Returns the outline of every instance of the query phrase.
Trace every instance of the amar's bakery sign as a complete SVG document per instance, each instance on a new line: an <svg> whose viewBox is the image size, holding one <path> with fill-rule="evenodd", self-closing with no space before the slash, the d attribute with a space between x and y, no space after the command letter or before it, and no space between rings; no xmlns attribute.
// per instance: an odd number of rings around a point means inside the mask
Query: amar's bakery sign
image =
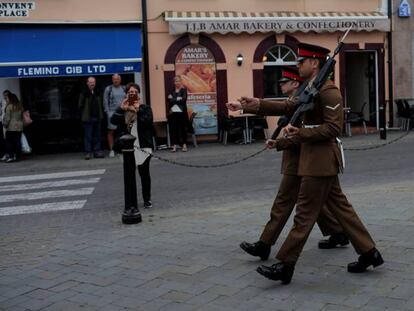
<svg viewBox="0 0 414 311"><path fill-rule="evenodd" d="M169 30L170 34L197 33L237 33L274 32L278 33L289 32L326 32L345 31L352 26L352 31L390 31L390 23L388 17L383 14L378 12L362 13L336 13L332 12L326 13L283 13L279 12L269 13L258 13L218 12L173 12L169 11L164 13L165 19L169 24Z"/></svg>

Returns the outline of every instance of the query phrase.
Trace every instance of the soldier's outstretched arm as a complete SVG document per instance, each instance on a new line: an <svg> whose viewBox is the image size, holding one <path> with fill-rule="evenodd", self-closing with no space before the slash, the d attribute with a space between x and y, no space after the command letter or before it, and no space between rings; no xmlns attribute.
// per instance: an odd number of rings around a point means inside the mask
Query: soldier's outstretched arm
<svg viewBox="0 0 414 311"><path fill-rule="evenodd" d="M295 107L296 103L294 99L280 100L269 100L254 98L242 97L240 101L242 105L243 112L247 113L251 113L266 116L276 116L287 115L292 114Z"/></svg>

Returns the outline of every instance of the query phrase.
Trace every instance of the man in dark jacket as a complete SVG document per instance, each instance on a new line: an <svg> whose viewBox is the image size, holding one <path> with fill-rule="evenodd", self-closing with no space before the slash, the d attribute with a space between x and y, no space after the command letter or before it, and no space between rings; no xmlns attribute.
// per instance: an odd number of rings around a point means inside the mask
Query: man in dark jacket
<svg viewBox="0 0 414 311"><path fill-rule="evenodd" d="M101 123L103 116L103 105L102 96L95 90L96 80L93 76L87 79L87 84L88 90L80 94L79 103L79 108L81 112L81 119L83 123L84 129L85 160L89 160L92 156L92 152L95 158L103 158L104 156L101 147Z"/></svg>

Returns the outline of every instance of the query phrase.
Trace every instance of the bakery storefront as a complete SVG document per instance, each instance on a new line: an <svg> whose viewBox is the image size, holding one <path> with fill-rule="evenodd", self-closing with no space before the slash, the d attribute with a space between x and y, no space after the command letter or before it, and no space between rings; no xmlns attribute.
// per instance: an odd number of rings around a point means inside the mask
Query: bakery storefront
<svg viewBox="0 0 414 311"><path fill-rule="evenodd" d="M386 34L390 29L389 20L385 14L377 12L343 12L303 13L295 12L253 13L231 12L191 12L167 11L162 16L168 28L158 27L158 33L150 33L150 56L156 41L159 50L164 47L164 52L159 52L159 59L156 53L151 61L156 69L150 72L152 86L160 77L158 67L162 68L165 95L171 91L173 75L180 74L183 78L184 85L189 89L189 104L194 116L196 135L217 134L217 120L221 114L227 113L224 103L244 95L265 98L283 98L277 82L280 78L282 65L295 65L297 54L297 45L300 41L324 46L333 51L346 30L352 27L337 61L334 74L334 80L341 90L344 97L345 105L353 111L362 112L369 126L378 129L382 126L380 122L380 114L385 113L386 93ZM165 98L156 98L152 93L152 102L165 102ZM158 107L158 116L167 111ZM162 33L159 29L165 29L169 33ZM275 120L271 118L270 123L274 125ZM156 62L162 57L163 63Z"/></svg>

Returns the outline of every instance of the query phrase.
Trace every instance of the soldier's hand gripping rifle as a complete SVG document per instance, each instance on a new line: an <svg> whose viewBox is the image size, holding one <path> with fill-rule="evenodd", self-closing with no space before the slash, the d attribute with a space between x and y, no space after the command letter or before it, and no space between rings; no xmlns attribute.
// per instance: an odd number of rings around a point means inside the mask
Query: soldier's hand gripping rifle
<svg viewBox="0 0 414 311"><path fill-rule="evenodd" d="M290 121L290 119L286 116L281 116L278 121L277 124L278 125L277 127L271 136L271 140L275 140L279 135L282 129L288 125ZM294 96L299 96L304 90L306 86L307 86L305 82L303 82L297 91Z"/></svg>
<svg viewBox="0 0 414 311"><path fill-rule="evenodd" d="M297 127L297 122L302 113L306 111L312 110L314 107L314 99L317 95L324 84L333 71L336 62L335 57L340 51L344 44L344 40L348 34L352 27L352 25L346 32L338 44L338 45L334 51L333 56L329 57L319 72L317 76L311 84L307 85L299 95L299 100L293 115L290 120L289 123Z"/></svg>

